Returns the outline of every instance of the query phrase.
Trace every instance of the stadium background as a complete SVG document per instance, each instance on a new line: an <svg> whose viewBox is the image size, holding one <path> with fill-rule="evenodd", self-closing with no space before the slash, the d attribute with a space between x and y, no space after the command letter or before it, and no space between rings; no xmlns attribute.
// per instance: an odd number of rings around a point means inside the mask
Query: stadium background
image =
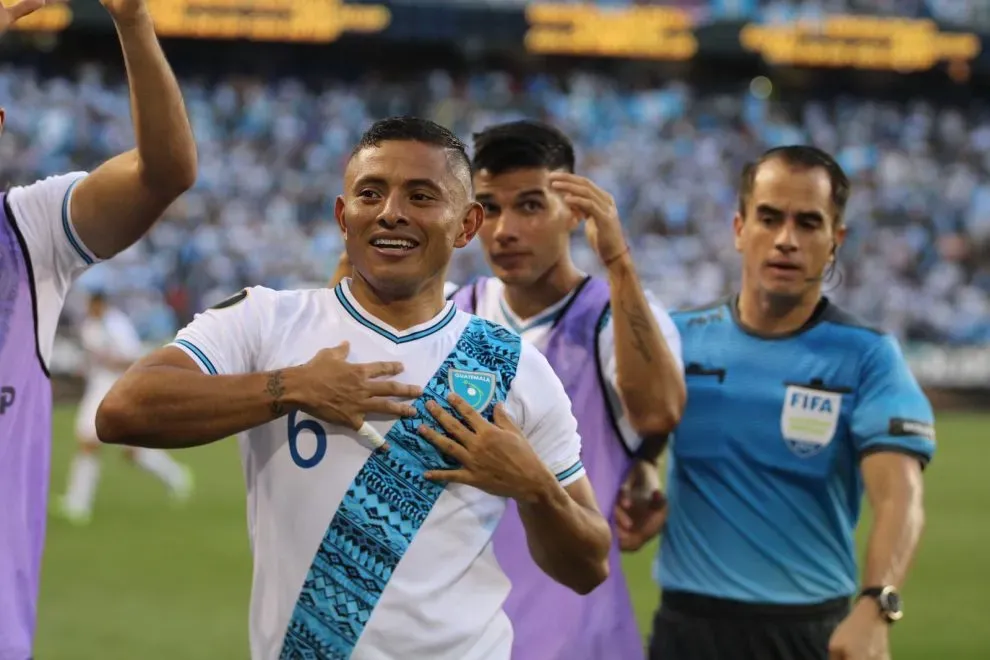
<svg viewBox="0 0 990 660"><path fill-rule="evenodd" d="M990 37L990 3L983 0L701 0L536 4L516 0L352 3L329 0L148 0L185 91L200 149L200 180L147 238L113 262L91 270L69 297L52 363L57 397L53 490L64 484L81 357L74 336L87 288L102 287L132 317L150 348L163 342L196 311L245 285L316 286L331 274L340 245L331 212L346 154L362 130L376 118L405 112L429 116L465 137L490 123L528 115L553 121L577 140L580 170L616 195L645 283L672 309L706 301L733 287L738 266L730 235L736 177L743 162L769 145L810 141L835 153L855 181L848 217L850 235L828 293L853 311L896 334L939 410L939 451L927 477L928 529L906 591L907 617L893 632L895 659L990 658L990 631L984 622L988 504L985 389L990 377ZM170 510L158 485L142 478L108 450L93 525L79 530L52 520L44 568L37 660L246 658L246 608L251 568L244 523L243 483L234 446L230 442L180 454L197 471L198 495L185 510ZM8 111L7 133L0 142L0 174L8 185L93 165L132 144L127 96L113 28L95 0L77 0L67 8L46 9L1 42L0 99ZM651 548L628 558L627 573L644 629L659 595L651 580ZM476 248L461 253L450 276L461 281L486 268ZM578 262L594 272L594 259L577 235Z"/></svg>

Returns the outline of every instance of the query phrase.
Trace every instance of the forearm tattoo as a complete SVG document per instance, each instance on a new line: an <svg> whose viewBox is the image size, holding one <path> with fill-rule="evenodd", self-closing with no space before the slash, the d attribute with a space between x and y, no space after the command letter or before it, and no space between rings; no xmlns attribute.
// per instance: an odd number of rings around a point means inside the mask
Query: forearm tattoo
<svg viewBox="0 0 990 660"><path fill-rule="evenodd" d="M279 370L271 373L268 378L266 386L266 393L270 395L273 399L270 405L270 410L274 418L280 417L285 414L284 407L281 399L285 392L285 388L283 382L283 373Z"/></svg>

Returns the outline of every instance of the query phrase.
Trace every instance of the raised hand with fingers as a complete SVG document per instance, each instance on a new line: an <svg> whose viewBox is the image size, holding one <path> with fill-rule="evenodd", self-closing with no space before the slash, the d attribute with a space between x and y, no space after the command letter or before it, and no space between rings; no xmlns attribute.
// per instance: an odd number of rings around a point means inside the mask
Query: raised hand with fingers
<svg viewBox="0 0 990 660"><path fill-rule="evenodd" d="M24 17L33 13L38 10L48 6L59 4L64 4L69 0L22 0L12 3L0 2L0 34L6 32L12 24Z"/></svg>
<svg viewBox="0 0 990 660"><path fill-rule="evenodd" d="M549 484L556 484L555 477L545 466L501 404L495 406L493 416L494 423L488 421L463 399L452 393L447 400L457 414L451 414L435 401L426 403L427 409L447 435L422 424L418 431L442 453L458 462L461 466L457 469L428 471L425 475L428 480L467 484L493 495L530 502Z"/></svg>
<svg viewBox="0 0 990 660"><path fill-rule="evenodd" d="M562 171L556 171L549 175L552 189L561 194L565 203L577 214L585 219L585 231L589 244L595 251L606 268L626 253L629 249L625 239L621 222L615 201L612 195L603 190L588 178Z"/></svg>
<svg viewBox="0 0 990 660"><path fill-rule="evenodd" d="M374 414L398 417L411 417L417 414L414 406L403 402L415 399L422 394L422 388L387 379L398 375L405 369L400 362L349 363L346 359L350 350L348 342L337 346L321 350L310 361L294 370L295 387L299 393L299 409L315 418L357 430L361 429L367 415Z"/></svg>

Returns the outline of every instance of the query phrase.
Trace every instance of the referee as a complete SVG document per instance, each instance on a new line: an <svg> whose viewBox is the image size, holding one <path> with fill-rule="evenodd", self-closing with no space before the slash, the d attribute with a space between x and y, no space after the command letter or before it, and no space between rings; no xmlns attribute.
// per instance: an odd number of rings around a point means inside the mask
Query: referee
<svg viewBox="0 0 990 660"><path fill-rule="evenodd" d="M686 409L672 439L668 482L669 516L660 549L658 575L663 593L650 644L651 660L876 660L889 658L888 629L902 614L899 592L923 528L922 469L934 453L933 412L892 338L857 321L821 295L821 283L832 268L846 234L842 215L849 195L849 180L831 156L811 146L790 146L771 150L743 170L734 233L743 268L740 293L703 308L673 315L682 337L688 398ZM853 538L864 488L874 514L865 565L858 577Z"/></svg>

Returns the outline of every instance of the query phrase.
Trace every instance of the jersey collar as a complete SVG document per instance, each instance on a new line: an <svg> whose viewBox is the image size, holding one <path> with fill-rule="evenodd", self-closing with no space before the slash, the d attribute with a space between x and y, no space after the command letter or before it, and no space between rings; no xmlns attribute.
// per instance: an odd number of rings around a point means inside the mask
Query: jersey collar
<svg viewBox="0 0 990 660"><path fill-rule="evenodd" d="M560 300L529 319L522 319L512 311L506 302L504 284L499 280L493 280L498 283L497 298L499 309L507 325L515 332L520 335L535 328L554 324L562 314L576 295L582 288L587 278Z"/></svg>
<svg viewBox="0 0 990 660"><path fill-rule="evenodd" d="M777 340L791 338L809 331L820 323L825 317L825 313L830 306L830 301L826 296L822 296L808 320L800 327L792 331L781 334L765 334L747 326L741 319L738 308L739 302L739 294L735 292L727 301L733 321L738 328L745 333L757 338L767 340Z"/></svg>
<svg viewBox="0 0 990 660"><path fill-rule="evenodd" d="M452 301L448 301L439 314L426 322L404 330L398 330L378 319L366 311L354 298L349 288L349 279L344 279L334 289L335 296L342 307L357 323L398 345L426 338L438 332L448 325L454 318L457 312L456 307Z"/></svg>

